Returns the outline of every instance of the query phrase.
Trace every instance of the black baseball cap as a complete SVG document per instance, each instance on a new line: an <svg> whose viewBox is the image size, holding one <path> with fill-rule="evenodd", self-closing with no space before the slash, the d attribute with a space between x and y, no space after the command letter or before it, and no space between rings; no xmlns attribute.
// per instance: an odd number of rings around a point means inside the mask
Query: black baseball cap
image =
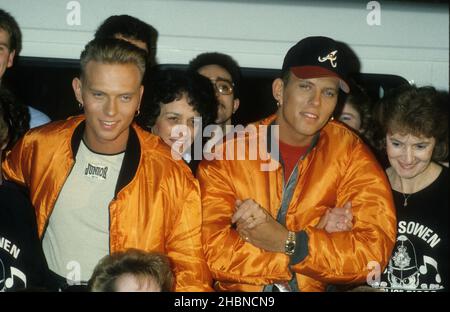
<svg viewBox="0 0 450 312"><path fill-rule="evenodd" d="M340 87L345 93L349 93L350 89L347 82L348 78L348 67L344 54L337 42L327 37L317 36L315 37L308 37L300 41L295 45L289 49L284 59L282 71L290 70L296 77L303 79L326 77L336 77L340 79Z"/></svg>

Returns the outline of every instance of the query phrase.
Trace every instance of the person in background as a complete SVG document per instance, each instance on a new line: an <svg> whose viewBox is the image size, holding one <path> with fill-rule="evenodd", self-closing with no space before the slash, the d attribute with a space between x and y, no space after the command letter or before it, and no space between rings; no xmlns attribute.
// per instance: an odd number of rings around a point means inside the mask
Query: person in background
<svg viewBox="0 0 450 312"><path fill-rule="evenodd" d="M393 90L382 98L377 109L376 119L379 123L382 137L382 146L386 153L390 164L386 171L393 192L398 222L398 233L395 247L388 265L382 274L381 281L372 285L390 291L448 291L449 283L448 259L449 251L449 217L448 202L449 180L448 168L440 165L439 161L445 160L448 155L448 101L444 102L435 88L429 86L423 87L406 85Z"/></svg>
<svg viewBox="0 0 450 312"><path fill-rule="evenodd" d="M22 35L18 24L14 18L7 12L1 9L0 10L0 85L1 85L3 76L4 76L6 69L12 67L14 63L14 59L18 57L22 47ZM51 121L47 115L40 111L28 105L28 112L30 116L29 121L29 128L34 128L47 123Z"/></svg>
<svg viewBox="0 0 450 312"><path fill-rule="evenodd" d="M27 188L36 211L39 236L42 240L44 252L55 281L63 289L72 284L86 284L99 260L110 253L133 248L149 251L164 252L171 260L174 266L176 291L199 291L210 290L211 277L205 262L201 242L201 205L198 185L188 169L174 161L167 146L160 139L137 126L133 121L140 112L140 104L144 89L142 82L147 62L145 51L122 39L95 39L87 44L80 57L81 73L72 83L76 99L84 110L84 114L53 123L30 131L15 144L3 163L3 169L6 178Z"/></svg>
<svg viewBox="0 0 450 312"><path fill-rule="evenodd" d="M3 149L3 154L11 149L13 145L17 142L19 138L23 136L29 129L30 116L29 112L28 107L24 105L16 99L14 95L6 88L4 86L0 86L2 90L2 94L3 100L2 107L4 119L9 122L7 123L8 129L8 138L6 146Z"/></svg>
<svg viewBox="0 0 450 312"><path fill-rule="evenodd" d="M169 259L163 254L152 252L146 252L135 249L130 249L122 252L118 252L108 255L101 259L95 268L88 285L88 289L93 292L169 292L173 290L174 277L170 267Z"/></svg>
<svg viewBox="0 0 450 312"><path fill-rule="evenodd" d="M1 168L0 171L0 291L16 291L26 289L47 289L48 268L37 232L36 219L33 207L24 188L10 181L3 181ZM15 97L3 87L0 87L0 163L3 158L2 154L8 144L16 142L19 136L15 131L21 128L22 123L11 116L24 116L23 114L13 112L20 106L15 103Z"/></svg>
<svg viewBox="0 0 450 312"><path fill-rule="evenodd" d="M360 137L370 148L383 168L387 168L388 162L384 153L380 153L376 141L376 124L373 117L374 101L367 93L364 88L355 82L351 80L351 93L346 98L343 104L336 110L335 114L338 120L344 123L354 130Z"/></svg>
<svg viewBox="0 0 450 312"><path fill-rule="evenodd" d="M203 138L202 134L205 127L213 123L217 115L217 102L213 87L208 79L195 72L186 71L171 69L157 71L149 84L150 87L149 96L150 101L145 113L143 112L144 128L148 129L154 134L160 136L165 143L171 147L173 151L178 152L191 169L194 175L201 157L201 155L195 155L196 148L193 144L201 144L197 149L198 154L202 152L203 144ZM183 128L174 128L178 126Z"/></svg>
<svg viewBox="0 0 450 312"><path fill-rule="evenodd" d="M339 89L346 93L350 91L347 81L347 60L334 40L326 37L307 37L289 49L284 59L281 77L274 80L272 87L273 95L278 102L277 113L253 125L255 131L228 141L216 148L222 157L200 163L197 174L201 189L203 212L202 237L206 260L215 281L214 289L224 291L326 291L330 285L364 282L369 272L368 264L375 260L382 266L387 264L396 237L396 222L394 206L388 180L372 153L356 134L340 123L330 120L338 100ZM333 206L341 209L344 223L350 208L353 214L353 226L350 231L331 233L321 227L320 221ZM259 148L256 159L250 158L251 142L258 142ZM338 228L347 229L349 225L333 223L334 231Z"/></svg>
<svg viewBox="0 0 450 312"><path fill-rule="evenodd" d="M135 17L128 15L112 15L103 21L101 25L97 29L94 35L95 38L113 38L125 40L146 51L147 53L147 69L149 69L156 64L156 52L158 33L154 27Z"/></svg>
<svg viewBox="0 0 450 312"><path fill-rule="evenodd" d="M338 114L337 118L344 123L356 131L361 135L364 136L366 132L371 131L373 126L372 107L372 100L366 93L362 87L356 84L352 84L351 93L347 97L343 106L342 111Z"/></svg>
<svg viewBox="0 0 450 312"><path fill-rule="evenodd" d="M216 52L201 53L189 62L188 70L195 71L211 80L215 88L217 98L219 102L217 117L215 123L221 127L221 136L211 138L216 142L220 140L224 136L233 130L233 116L239 107L240 103L239 92L241 77L240 67L234 59L228 55Z"/></svg>

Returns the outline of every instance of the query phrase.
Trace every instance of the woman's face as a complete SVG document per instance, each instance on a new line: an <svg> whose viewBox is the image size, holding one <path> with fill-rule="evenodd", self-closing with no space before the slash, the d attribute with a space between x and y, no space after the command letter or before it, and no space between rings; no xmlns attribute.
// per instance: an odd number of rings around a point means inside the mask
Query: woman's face
<svg viewBox="0 0 450 312"><path fill-rule="evenodd" d="M340 121L346 124L353 129L359 132L363 131L362 130L361 128L361 124L362 122L361 117L357 110L353 107L353 105L348 102L346 102L344 106L341 114L339 118Z"/></svg>
<svg viewBox="0 0 450 312"><path fill-rule="evenodd" d="M151 128L153 133L161 137L163 141L171 147L175 144L174 148L178 152L181 145L188 147L192 144L199 129L196 129L194 134L194 121L200 117L200 114L196 111L188 104L186 96L183 96L182 98L166 104L162 104L160 114L157 119L154 126Z"/></svg>
<svg viewBox="0 0 450 312"><path fill-rule="evenodd" d="M392 167L401 178L408 179L414 178L424 172L430 166L432 154L436 143L435 138L418 137L411 134L389 133L386 136L386 148L389 161Z"/></svg>

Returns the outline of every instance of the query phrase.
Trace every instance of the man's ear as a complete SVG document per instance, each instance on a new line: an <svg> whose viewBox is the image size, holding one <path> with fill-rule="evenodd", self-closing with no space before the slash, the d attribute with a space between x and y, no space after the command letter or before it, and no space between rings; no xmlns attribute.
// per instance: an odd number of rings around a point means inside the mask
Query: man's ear
<svg viewBox="0 0 450 312"><path fill-rule="evenodd" d="M82 94L82 84L81 80L77 77L72 80L72 85L75 95L76 98L78 102L82 105L85 103L83 103Z"/></svg>
<svg viewBox="0 0 450 312"><path fill-rule="evenodd" d="M7 68L9 68L13 66L14 58L16 52L14 49L9 55L8 57Z"/></svg>
<svg viewBox="0 0 450 312"><path fill-rule="evenodd" d="M273 96L279 104L280 105L284 104L283 103L283 97L284 83L282 79L280 78L278 78L273 81L272 88Z"/></svg>
<svg viewBox="0 0 450 312"><path fill-rule="evenodd" d="M137 111L139 111L141 104L142 99L144 91L144 85L141 85L140 88L139 99L139 103L137 109Z"/></svg>
<svg viewBox="0 0 450 312"><path fill-rule="evenodd" d="M240 100L237 98L236 97L233 101L233 115L236 112L239 107L240 103Z"/></svg>

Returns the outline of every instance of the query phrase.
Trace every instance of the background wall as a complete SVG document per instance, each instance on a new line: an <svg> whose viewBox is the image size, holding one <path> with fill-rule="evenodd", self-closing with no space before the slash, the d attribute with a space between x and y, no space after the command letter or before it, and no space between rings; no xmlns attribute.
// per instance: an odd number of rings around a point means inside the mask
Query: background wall
<svg viewBox="0 0 450 312"><path fill-rule="evenodd" d="M409 2L379 1L379 13L366 1L333 2L329 1L292 1L282 0L260 1L190 0L80 0L76 1L56 0L0 0L0 7L14 15L22 28L24 38L22 55L29 56L67 58L77 59L84 45L91 39L96 28L107 17L114 14L131 14L151 24L159 31L157 56L159 63L170 63L185 64L198 53L209 51L218 51L230 54L244 67L280 68L287 49L303 37L314 35L325 35L347 43L360 58L363 72L397 74L420 85L431 84L443 90L449 90L449 16L448 5L438 1L430 4L418 1ZM369 25L368 21L380 21L379 25Z"/></svg>

